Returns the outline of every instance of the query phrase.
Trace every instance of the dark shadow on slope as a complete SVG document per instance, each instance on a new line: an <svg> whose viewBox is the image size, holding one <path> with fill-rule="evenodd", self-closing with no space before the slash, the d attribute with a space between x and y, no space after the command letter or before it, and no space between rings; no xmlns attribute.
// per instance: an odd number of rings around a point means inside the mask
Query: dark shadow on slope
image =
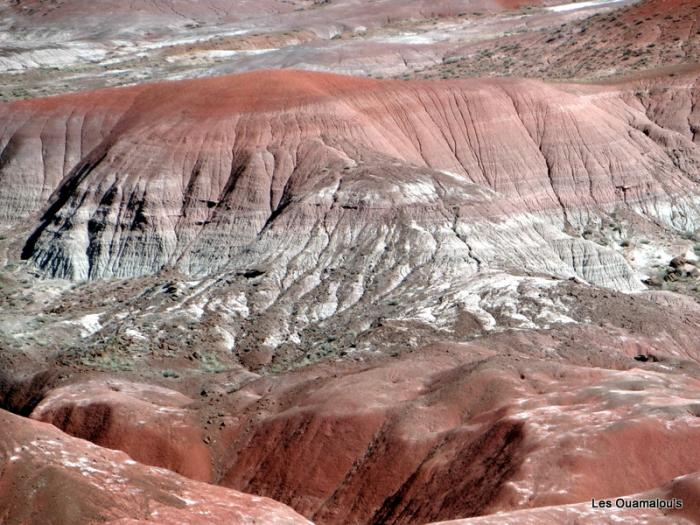
<svg viewBox="0 0 700 525"><path fill-rule="evenodd" d="M505 483L517 472L524 458L522 447L524 438L523 423L514 421L500 420L476 438L459 431L450 434L434 448L419 467L395 494L388 498L369 522L375 525L421 523L471 517L483 514L494 501Z"/></svg>
<svg viewBox="0 0 700 525"><path fill-rule="evenodd" d="M26 260L30 259L34 253L38 240L49 225L53 221L57 214L76 193L79 186L86 177L103 161L107 154L107 148L103 148L97 151L82 163L76 167L73 175L69 176L68 180L57 189L52 198L52 201L48 208L41 217L41 223L30 236L24 246L21 253L21 259Z"/></svg>

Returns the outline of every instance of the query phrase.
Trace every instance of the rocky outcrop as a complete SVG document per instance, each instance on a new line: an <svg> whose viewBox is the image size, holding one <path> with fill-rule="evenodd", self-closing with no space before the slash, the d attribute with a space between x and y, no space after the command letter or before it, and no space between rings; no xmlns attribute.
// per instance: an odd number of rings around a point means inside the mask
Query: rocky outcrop
<svg viewBox="0 0 700 525"><path fill-rule="evenodd" d="M239 524L253 523L308 524L309 522L284 505L262 498L189 480L166 470L141 465L122 452L112 451L66 435L53 426L0 411L0 514L5 524L34 524L151 523L170 524L174 523L209 524L213 522Z"/></svg>

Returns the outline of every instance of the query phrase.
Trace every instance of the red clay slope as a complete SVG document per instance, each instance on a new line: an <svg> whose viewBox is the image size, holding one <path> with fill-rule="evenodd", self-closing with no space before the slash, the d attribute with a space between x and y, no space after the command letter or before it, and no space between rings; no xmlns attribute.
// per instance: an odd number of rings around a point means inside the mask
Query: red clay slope
<svg viewBox="0 0 700 525"><path fill-rule="evenodd" d="M77 369L70 372L72 383L49 392L32 415L77 435L127 451L131 456L194 475L201 470L204 455L196 444L198 420L213 464L213 480L218 484L281 501L320 524L412 524L530 508L563 505L651 490L678 476L700 471L700 389L697 336L700 308L671 302L662 307L639 296L610 293L569 281L556 293L585 309L567 312L575 318L593 317L602 327L572 323L547 330L519 329L486 336L468 344L440 343L417 349L403 347L401 355L380 357L348 348L347 357L331 357L315 365L262 377L195 373L205 384L168 379L173 388L188 389L195 402L173 391L110 378L86 380ZM521 281L523 294L546 293ZM404 330L420 330L419 322L403 323ZM384 319L385 326L401 326L399 319ZM640 355L655 356L642 362L633 358ZM206 344L197 349L208 353Z"/></svg>
<svg viewBox="0 0 700 525"><path fill-rule="evenodd" d="M642 365L613 350L620 340L595 330L574 330L569 334L575 348L547 350L562 359L541 358L543 348L557 348L557 334L503 335L477 344L435 345L374 365L328 363L285 375L261 379L220 400L219 408L237 415L235 425L224 428L215 443L227 468L221 484L281 500L318 523L410 524L482 515L494 512L588 501L592 498L613 497L653 489L676 477L700 470L700 427L696 422L700 382L663 367Z"/></svg>
<svg viewBox="0 0 700 525"><path fill-rule="evenodd" d="M656 490L607 499L611 502L612 508L600 507L600 501L593 507L591 501L577 504L552 506L536 509L502 513L484 517L436 523L432 525L537 525L573 523L581 524L610 525L622 523L652 523L656 525L690 525L700 523L700 474L696 473L677 478ZM649 507L649 502L659 502L655 508ZM682 502L682 508L678 508L678 502Z"/></svg>
<svg viewBox="0 0 700 525"><path fill-rule="evenodd" d="M194 401L178 392L151 385L114 380L94 380L53 390L31 413L32 418L53 424L70 435L89 440L97 445L126 452L133 458L142 463L165 468L192 479L208 482L212 480L211 460L197 416L185 407Z"/></svg>
<svg viewBox="0 0 700 525"><path fill-rule="evenodd" d="M0 411L0 521L5 525L65 525L106 523L135 524L139 523L208 525L212 523L244 524L255 523L303 524L310 523L284 505L265 499L189 480L165 470L144 466L130 459L126 454L102 448L83 440L70 437L50 425Z"/></svg>

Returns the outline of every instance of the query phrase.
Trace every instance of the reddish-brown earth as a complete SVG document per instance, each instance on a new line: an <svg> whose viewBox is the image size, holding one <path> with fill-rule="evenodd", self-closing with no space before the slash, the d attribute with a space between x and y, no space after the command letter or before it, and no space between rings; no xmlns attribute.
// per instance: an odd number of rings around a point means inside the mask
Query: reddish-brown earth
<svg viewBox="0 0 700 525"><path fill-rule="evenodd" d="M466 344L436 344L392 358L375 358L359 363L338 358L296 371L246 381L241 387L208 386L187 409L201 416L218 484L282 501L318 523L420 523L534 508L532 519L557 520L557 516L575 514L596 521L583 505L565 506L595 498L616 497L651 490L676 477L700 471L700 411L700 370L696 364L698 348L691 339L671 345L658 342L659 327L649 329L647 336L622 331L575 328L502 334ZM71 420L80 422L81 434L99 442L106 426L99 418L105 405L111 404L113 433L123 436L117 446L130 452L132 436L143 436L132 416L117 409L125 403L119 399L93 400L85 385L78 383L52 391L33 413L44 420L52 405L70 405L70 394L83 408ZM683 497L686 517L700 511L691 484ZM179 443L180 436L161 427L161 447L168 451ZM698 313L671 328L692 334L699 321ZM151 402L164 403L161 389L150 388L158 395ZM77 425L54 420L73 433ZM639 355L654 356L645 362L632 358ZM195 456L183 459L199 466ZM641 322L644 314L631 310ZM137 417L148 418L148 409ZM134 390L136 386L114 381ZM670 317L659 322L674 324Z"/></svg>
<svg viewBox="0 0 700 525"><path fill-rule="evenodd" d="M535 32L522 32L502 38L467 44L450 52L453 59L421 71L419 76L423 78L453 78L490 75L516 75L540 78L583 79L610 77L687 64L697 64L700 60L700 4L695 0L643 0L612 11L592 14L584 19L571 21Z"/></svg>
<svg viewBox="0 0 700 525"><path fill-rule="evenodd" d="M598 367L590 368L562 358L551 360L536 355L553 343L544 334L529 341L505 339L460 346L435 345L379 365L347 368L341 364L313 368L292 375L253 382L220 403L233 403L238 422L219 435L224 445L224 465L230 464L220 483L282 500L320 523L419 523L517 508L556 505L649 490L676 476L700 470L697 415L698 378L685 378L660 365L636 365L634 360L597 353L608 342L599 333L576 333L576 337L590 341L590 347L580 346L578 360L596 359ZM690 499L686 504L691 509L698 502Z"/></svg>
<svg viewBox="0 0 700 525"><path fill-rule="evenodd" d="M211 460L197 416L186 408L193 400L178 392L150 385L132 383L113 379L75 384L51 391L33 411L30 417L53 424L70 435L88 440L98 445L127 452L130 456L141 463L166 468L189 478L201 481L212 481Z"/></svg>
<svg viewBox="0 0 700 525"><path fill-rule="evenodd" d="M101 448L83 440L70 437L52 426L0 411L0 518L5 525L66 525L99 523L130 524L146 523L163 524L186 523L192 525L218 523L244 524L259 523L302 524L309 522L288 508L270 500L189 480L166 470L145 466L134 461L124 453Z"/></svg>
<svg viewBox="0 0 700 525"><path fill-rule="evenodd" d="M115 2L26 2L0 3L0 24L4 36L0 44L0 100L31 97L162 79L180 79L270 68L291 68L328 71L364 76L411 77L454 62L475 45L479 49L491 47L508 35L531 36L539 43L541 31L556 29L563 22L573 22L632 2L625 0L572 9L565 5L563 12L551 9L566 0L531 1L509 0L382 0L367 2L336 0L329 2L303 1L287 2L273 1L247 2L167 0L150 2ZM449 66L441 72L451 75ZM509 70L499 63L502 73ZM83 24L74 24L79 17Z"/></svg>
<svg viewBox="0 0 700 525"><path fill-rule="evenodd" d="M698 476L700 469L700 134L696 2L655 0L556 6L562 2L420 1L240 2L167 0L150 2L16 2L0 4L0 88L4 99L171 77L177 80L0 104L0 398L0 420L0 523L292 523L345 524L418 524L457 519L461 523L678 523L699 521ZM614 76L596 83L548 82L520 78L393 81L296 70L259 70L270 66L410 77L421 73L453 78L475 73L587 79ZM594 509L591 499L681 498L685 507L674 511ZM256 72L187 80L183 78L252 70Z"/></svg>
<svg viewBox="0 0 700 525"><path fill-rule="evenodd" d="M500 513L480 518L449 521L433 525L536 525L548 523L588 523L601 524L630 523L646 523L676 525L688 525L700 522L700 475L692 474L678 478L658 489L638 494L627 495L619 501L620 508L616 507L620 498L610 499L612 509L592 508L591 502L576 504L544 507L539 509L525 510L507 513ZM664 508L639 507L639 500L651 501L662 500ZM682 509L672 507L677 500L685 503Z"/></svg>

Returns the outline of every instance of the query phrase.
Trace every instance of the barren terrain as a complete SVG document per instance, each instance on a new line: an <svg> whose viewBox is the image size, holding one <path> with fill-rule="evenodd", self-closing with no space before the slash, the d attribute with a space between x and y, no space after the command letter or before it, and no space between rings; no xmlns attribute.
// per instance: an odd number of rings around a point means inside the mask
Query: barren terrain
<svg viewBox="0 0 700 525"><path fill-rule="evenodd" d="M0 522L13 524L156 523L478 524L483 523L694 523L700 520L700 87L698 3L690 0L565 2L475 1L223 1L82 2L0 1L0 239ZM682 501L682 508L635 508L634 501ZM620 500L623 508L597 508L591 501Z"/></svg>
<svg viewBox="0 0 700 525"><path fill-rule="evenodd" d="M182 79L269 68L294 68L365 76L402 78L516 74L537 77L579 76L580 68L568 64L574 59L583 60L579 51L589 49L589 36L577 40L574 48L564 47L589 25L604 27L603 17L616 16L614 9L631 3L628 26L647 14L637 14L630 0L603 1L568 4L553 0L542 1L500 0L379 1L337 0L327 2L297 1L169 1L137 2L126 9L121 1L6 2L0 4L0 93L5 100L165 79ZM649 27L648 43L656 42L657 34L664 34L664 48L685 46L681 61L669 49L659 56L662 45L656 50L635 43L632 63L684 62L696 53L697 29L692 20L698 15L693 0L682 0L679 15L683 20L682 42L675 41L674 20L664 20L659 13ZM590 66L585 73L602 72ZM78 12L83 24L74 24ZM606 55L608 62L617 58Z"/></svg>

